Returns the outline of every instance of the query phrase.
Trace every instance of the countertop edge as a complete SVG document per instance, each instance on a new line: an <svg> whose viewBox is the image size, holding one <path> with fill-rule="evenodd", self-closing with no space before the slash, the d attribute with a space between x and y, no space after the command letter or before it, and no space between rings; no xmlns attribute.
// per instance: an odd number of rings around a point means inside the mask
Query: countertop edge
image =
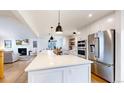
<svg viewBox="0 0 124 93"><path fill-rule="evenodd" d="M27 70L29 69L25 69L25 73L26 72L36 71L43 70L55 69L60 68L69 67L81 65L84 65L93 63L93 62L89 60L90 61L86 63L76 64L69 65L57 66L45 68L41 68L33 69ZM30 65L30 64L29 63L29 65Z"/></svg>

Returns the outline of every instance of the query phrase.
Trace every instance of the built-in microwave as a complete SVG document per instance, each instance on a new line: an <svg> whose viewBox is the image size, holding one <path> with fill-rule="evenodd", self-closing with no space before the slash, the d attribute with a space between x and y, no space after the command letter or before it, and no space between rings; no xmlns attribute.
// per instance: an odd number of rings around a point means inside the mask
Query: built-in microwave
<svg viewBox="0 0 124 93"><path fill-rule="evenodd" d="M86 40L80 40L82 41L78 41L78 46L77 44L78 48L78 56L85 58L86 58L86 51L87 53L86 48Z"/></svg>

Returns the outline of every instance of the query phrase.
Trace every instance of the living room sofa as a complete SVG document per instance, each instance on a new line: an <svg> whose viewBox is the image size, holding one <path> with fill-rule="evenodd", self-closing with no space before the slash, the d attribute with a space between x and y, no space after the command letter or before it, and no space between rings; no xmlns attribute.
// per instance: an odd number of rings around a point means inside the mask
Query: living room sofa
<svg viewBox="0 0 124 93"><path fill-rule="evenodd" d="M4 63L11 63L15 62L19 59L19 55L14 53L13 51L4 51Z"/></svg>

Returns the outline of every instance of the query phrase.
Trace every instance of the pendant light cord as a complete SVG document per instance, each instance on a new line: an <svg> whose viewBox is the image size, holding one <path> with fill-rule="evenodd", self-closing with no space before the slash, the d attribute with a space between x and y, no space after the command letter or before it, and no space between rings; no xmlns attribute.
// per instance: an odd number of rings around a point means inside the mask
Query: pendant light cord
<svg viewBox="0 0 124 93"><path fill-rule="evenodd" d="M58 26L56 28L56 33L62 33L62 31L63 33L62 28L60 24L60 9L58 12Z"/></svg>
<svg viewBox="0 0 124 93"><path fill-rule="evenodd" d="M52 31L53 27L51 27L51 35L52 37L53 33Z"/></svg>
<svg viewBox="0 0 124 93"><path fill-rule="evenodd" d="M58 12L58 22L60 25L60 9Z"/></svg>

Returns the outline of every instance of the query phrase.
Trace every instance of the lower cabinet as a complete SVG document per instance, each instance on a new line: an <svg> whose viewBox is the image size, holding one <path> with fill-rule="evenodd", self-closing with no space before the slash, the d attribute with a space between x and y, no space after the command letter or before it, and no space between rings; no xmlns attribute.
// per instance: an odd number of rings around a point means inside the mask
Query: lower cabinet
<svg viewBox="0 0 124 93"><path fill-rule="evenodd" d="M28 82L31 83L86 83L90 82L91 78L90 64L87 64L85 65L71 66L67 67L52 69L44 70L34 71L28 72Z"/></svg>
<svg viewBox="0 0 124 93"><path fill-rule="evenodd" d="M89 77L90 79L89 66L87 65L82 65L78 66L65 68L64 73L64 82L69 83L86 83L90 82Z"/></svg>

